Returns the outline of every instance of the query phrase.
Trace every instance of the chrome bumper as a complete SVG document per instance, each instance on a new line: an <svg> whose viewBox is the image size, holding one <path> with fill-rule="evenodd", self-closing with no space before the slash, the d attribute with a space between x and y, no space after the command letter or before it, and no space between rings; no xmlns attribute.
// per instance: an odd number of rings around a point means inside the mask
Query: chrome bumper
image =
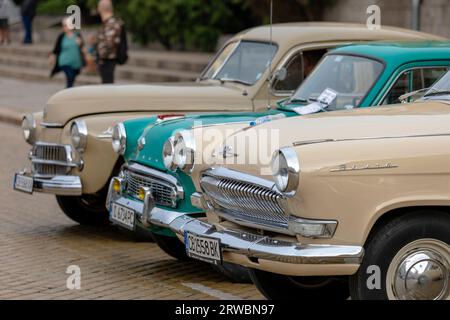
<svg viewBox="0 0 450 320"><path fill-rule="evenodd" d="M31 174L26 175L33 178L33 192L37 192L62 196L82 196L82 184L79 176L56 176L47 178L36 176L34 176Z"/></svg>
<svg viewBox="0 0 450 320"><path fill-rule="evenodd" d="M364 249L359 246L315 245L303 245L297 242L282 241L271 238L271 237L231 230L217 230L215 226L198 219L192 218L183 213L158 208L149 203L144 206L144 202L140 202L124 198L114 192L110 189L108 200L108 208L111 202L117 203L135 210L144 225L153 225L166 228L183 237L188 232L198 235L214 238L220 240L222 250L244 255L250 258L267 260L285 263L294 264L360 264L364 254Z"/></svg>

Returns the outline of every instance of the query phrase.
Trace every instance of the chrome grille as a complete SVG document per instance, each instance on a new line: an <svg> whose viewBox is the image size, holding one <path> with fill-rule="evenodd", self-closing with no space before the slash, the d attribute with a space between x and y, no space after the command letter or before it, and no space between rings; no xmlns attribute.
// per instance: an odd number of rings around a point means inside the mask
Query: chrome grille
<svg viewBox="0 0 450 320"><path fill-rule="evenodd" d="M31 157L33 172L40 175L47 176L66 175L69 171L73 165L70 162L70 146L38 143L33 147Z"/></svg>
<svg viewBox="0 0 450 320"><path fill-rule="evenodd" d="M156 204L163 206L176 207L177 203L177 193L175 187L165 182L150 176L145 176L141 174L133 172L129 170L125 170L124 173L126 184L126 193L131 197L138 199L139 190L143 187L149 188L151 191L154 200Z"/></svg>
<svg viewBox="0 0 450 320"><path fill-rule="evenodd" d="M201 181L201 185L207 196L222 210L217 213L226 219L229 218L238 222L253 222L259 225L267 226L286 229L288 226L288 218L284 211L283 204L284 199L281 194L266 186L259 185L248 181L221 176L204 175Z"/></svg>
<svg viewBox="0 0 450 320"><path fill-rule="evenodd" d="M63 162L67 160L67 154L66 149L64 146L58 145L36 145L34 151L34 155L37 159L41 159L55 161L63 161Z"/></svg>

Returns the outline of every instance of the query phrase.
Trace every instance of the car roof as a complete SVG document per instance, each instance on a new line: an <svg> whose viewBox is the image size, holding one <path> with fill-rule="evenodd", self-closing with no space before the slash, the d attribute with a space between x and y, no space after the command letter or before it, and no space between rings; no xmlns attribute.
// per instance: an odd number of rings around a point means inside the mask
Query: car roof
<svg viewBox="0 0 450 320"><path fill-rule="evenodd" d="M433 41L424 41L420 42L376 42L361 44L355 44L341 47L332 51L331 54L350 54L366 56L381 59L385 61L390 61L394 60L398 62L424 60L450 60L450 42L448 41L443 42Z"/></svg>
<svg viewBox="0 0 450 320"><path fill-rule="evenodd" d="M303 43L308 43L332 41L359 41L364 40L368 41L385 40L394 40L398 41L402 40L409 41L432 40L448 40L445 38L425 33L400 28L383 26L380 30L371 30L364 24L345 23L333 22L299 22L295 23L274 24L272 27L272 40L280 46L286 46L291 47ZM245 30L233 37L231 41L240 40L252 40L269 42L270 38L270 26L267 25Z"/></svg>

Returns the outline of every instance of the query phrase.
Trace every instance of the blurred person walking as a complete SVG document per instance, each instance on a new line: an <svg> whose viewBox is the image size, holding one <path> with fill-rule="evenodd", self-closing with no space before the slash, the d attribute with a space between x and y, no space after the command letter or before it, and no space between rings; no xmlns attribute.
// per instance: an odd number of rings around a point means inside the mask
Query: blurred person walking
<svg viewBox="0 0 450 320"><path fill-rule="evenodd" d="M123 22L118 18L114 16L114 8L111 0L101 0L98 4L98 12L102 20L103 24L97 35L97 58L98 68L103 84L110 84L114 83L115 77L115 69L117 64L125 64L128 58L127 51L128 50L127 46L126 33Z"/></svg>
<svg viewBox="0 0 450 320"><path fill-rule="evenodd" d="M36 17L37 4L37 0L24 0L21 6L21 12L23 25L25 30L25 34L23 42L23 44L32 44L33 42L33 22L35 15Z"/></svg>
<svg viewBox="0 0 450 320"><path fill-rule="evenodd" d="M66 77L67 83L66 87L70 88L74 86L77 77L85 64L85 56L83 39L80 33L76 32L69 27L69 18L65 18L62 23L63 31L58 37L54 48L50 58L51 63L54 65L53 69L51 73L51 77L62 71L63 71Z"/></svg>
<svg viewBox="0 0 450 320"><path fill-rule="evenodd" d="M0 45L6 44L10 44L11 43L9 27L9 19L13 6L11 2L11 0L0 0Z"/></svg>

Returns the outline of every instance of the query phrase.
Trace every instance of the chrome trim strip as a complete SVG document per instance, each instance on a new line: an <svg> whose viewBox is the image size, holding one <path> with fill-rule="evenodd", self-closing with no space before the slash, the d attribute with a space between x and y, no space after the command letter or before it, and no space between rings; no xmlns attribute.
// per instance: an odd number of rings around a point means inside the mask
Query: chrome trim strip
<svg viewBox="0 0 450 320"><path fill-rule="evenodd" d="M60 129L64 128L64 124L59 123L55 123L41 122L41 127L45 128L49 128L53 129L60 128Z"/></svg>
<svg viewBox="0 0 450 320"><path fill-rule="evenodd" d="M323 143L330 142L342 142L359 141L370 140L393 139L416 138L440 137L446 137L450 136L450 133L444 133L440 134L435 134L413 135L409 135L391 136L369 137L355 138L333 139L308 140L304 141L298 141L293 143L293 146L297 147L298 146Z"/></svg>
<svg viewBox="0 0 450 320"><path fill-rule="evenodd" d="M190 129L192 130L206 128L214 127L219 126L229 125L240 124L246 124L250 126L250 121L239 121L237 122L218 123L205 125L200 125L194 126Z"/></svg>
<svg viewBox="0 0 450 320"><path fill-rule="evenodd" d="M35 157L31 157L31 162L37 164L45 164L58 166L76 168L74 167L78 167L78 165L74 163L65 162L63 161L45 160L40 159Z"/></svg>
<svg viewBox="0 0 450 320"><path fill-rule="evenodd" d="M178 180L174 176L167 174L161 172L136 163L130 164L125 164L122 170L129 170L141 174L145 176L149 176L153 178L161 180L161 182L170 183L176 190L179 199L184 199L185 195L184 189Z"/></svg>

